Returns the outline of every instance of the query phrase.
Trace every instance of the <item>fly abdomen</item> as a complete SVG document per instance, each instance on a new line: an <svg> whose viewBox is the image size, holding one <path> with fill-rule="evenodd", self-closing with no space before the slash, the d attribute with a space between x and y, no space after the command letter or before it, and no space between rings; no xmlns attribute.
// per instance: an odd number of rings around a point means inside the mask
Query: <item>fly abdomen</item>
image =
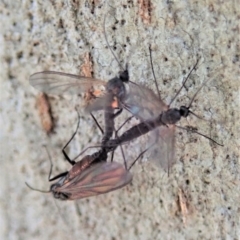
<svg viewBox="0 0 240 240"><path fill-rule="evenodd" d="M131 128L121 135L118 139L118 144L123 144L121 143L127 142L139 137L140 136L145 134L154 129L158 126L158 124L155 118L147 121L145 121Z"/></svg>
<svg viewBox="0 0 240 240"><path fill-rule="evenodd" d="M104 145L112 136L114 129L114 109L113 111L112 107L106 107L104 113L105 124L105 128L104 135L102 139L102 144Z"/></svg>

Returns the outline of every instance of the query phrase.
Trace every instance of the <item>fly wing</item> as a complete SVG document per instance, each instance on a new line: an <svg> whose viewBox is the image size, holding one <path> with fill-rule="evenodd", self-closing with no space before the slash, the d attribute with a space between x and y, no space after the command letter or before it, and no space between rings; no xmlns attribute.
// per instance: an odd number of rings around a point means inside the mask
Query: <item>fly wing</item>
<svg viewBox="0 0 240 240"><path fill-rule="evenodd" d="M154 144L150 149L150 157L153 161L167 172L169 172L170 168L175 164L175 157L174 153L175 153L174 149L175 143L175 127L174 125L170 125L168 126L162 126L157 129L153 132L151 133L151 137L152 143L154 140Z"/></svg>
<svg viewBox="0 0 240 240"><path fill-rule="evenodd" d="M147 87L142 85L134 84L134 85L130 83L129 91L125 103L129 111L134 115L142 120L146 120L152 117L156 117L158 115L163 111L167 110L168 109L168 105L163 102L152 90Z"/></svg>
<svg viewBox="0 0 240 240"><path fill-rule="evenodd" d="M126 185L131 182L132 178L131 173L126 170L123 165L115 162L105 162L103 163L95 164L84 171L69 181L67 181L63 185L56 189L56 191L64 193L69 195L69 200L74 200L106 193L122 187Z"/></svg>
<svg viewBox="0 0 240 240"><path fill-rule="evenodd" d="M170 125L168 126L162 126L155 129L151 131L151 133L146 135L145 139L147 143L147 148L151 147L149 150L150 154L150 158L163 168L165 171L169 171L169 170L175 162L174 153L175 135L174 137L175 127L176 126ZM162 101L152 90L145 86L139 85L134 86L136 87L130 87L128 98L125 103L130 106L130 110L132 110L132 113L143 121L156 117L164 111L168 110L169 106Z"/></svg>
<svg viewBox="0 0 240 240"><path fill-rule="evenodd" d="M91 112L101 110L107 107L107 106L111 106L113 101L112 102L111 96L112 95L108 93L104 93L102 96L92 100L90 103L90 101L86 103L85 108L85 109L87 112ZM113 108L115 108L114 105Z"/></svg>
<svg viewBox="0 0 240 240"><path fill-rule="evenodd" d="M32 75L31 75L29 80L31 85L42 92L50 94L56 94L54 95L65 94L76 94L88 92L88 91L105 87L106 83L106 82L96 79L93 78L70 74L60 72L50 71L42 71L44 72L39 72Z"/></svg>

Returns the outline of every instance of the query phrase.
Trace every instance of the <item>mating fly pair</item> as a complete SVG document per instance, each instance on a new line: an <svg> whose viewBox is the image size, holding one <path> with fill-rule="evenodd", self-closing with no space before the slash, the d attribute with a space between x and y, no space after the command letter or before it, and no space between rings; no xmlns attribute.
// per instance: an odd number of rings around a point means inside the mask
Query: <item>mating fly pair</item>
<svg viewBox="0 0 240 240"><path fill-rule="evenodd" d="M96 195L109 192L127 185L132 179L132 175L121 164L113 162L106 162L108 152L115 150L118 146L145 134L151 131L153 134L155 142L151 143L146 150L153 148L155 156L159 158L160 166L167 171L173 165L174 161L173 149L174 147L174 129L175 125L182 117L186 117L190 114L196 115L189 110L195 97L201 88L195 94L188 107L184 106L180 107L180 109L170 108L170 104L172 103L183 87L191 73L197 65L198 61L188 75L180 89L169 105L167 105L150 90L146 87L137 85L126 94L124 84L127 78L123 79L115 77L106 84L112 86L105 88L108 90L102 96L93 95L98 99L97 108L93 104L86 109L96 110L104 109L104 112L110 113L112 123L110 127L106 125L105 129L109 128L108 134L104 134L101 150L93 154L83 157L81 161L76 162L69 159L64 150L67 145L63 148L63 153L69 162L74 167L69 171L48 180L52 181L61 178L58 182L52 185L50 189L55 198L72 200ZM45 92L56 93L56 87L59 94L59 89L70 89L74 86L81 90L85 89L81 85L81 77L78 76L54 72L42 72L34 74L30 78L30 83L37 88ZM133 115L139 118L141 122L135 126L131 128L115 139L111 139L114 128L114 118L120 112L114 113L115 106L120 106L129 109ZM83 78L84 81L88 80L91 84L96 80ZM214 140L198 132L197 133L209 139L217 144ZM57 81L57 77L61 77L62 81ZM131 164L130 169L138 158ZM115 101L119 105L113 105ZM105 118L106 124L108 124L107 118ZM169 155L168 149L171 151ZM87 84L82 85L87 87ZM54 81L54 88L52 84Z"/></svg>
<svg viewBox="0 0 240 240"><path fill-rule="evenodd" d="M76 133L76 131L70 140L63 149L63 153L65 157L72 166L71 170L63 173L51 179L50 180L51 170L49 176L49 182L60 178L59 181L51 186L50 191L53 193L54 197L64 200L68 199L71 200L82 198L109 192L122 187L128 184L132 180L132 176L129 171L120 164L115 162L107 162L107 157L108 149L105 148L105 144L108 142L112 135L114 130L114 119L122 110L126 96L126 89L124 83L129 82L128 75L128 70L122 72L119 77L116 77L108 81L107 84L103 81L92 78L57 72L48 71L36 73L30 76L30 84L42 92L53 94L76 93L80 93L84 92L92 96L92 103L87 105L85 109L91 113L98 110L104 110L105 124L105 129L103 137L101 150L93 154L83 157L81 161L77 162L70 160L64 150ZM99 91L98 87L105 88L105 92ZM116 112L115 114L115 109L120 109Z"/></svg>
<svg viewBox="0 0 240 240"><path fill-rule="evenodd" d="M49 180L52 181L60 178L58 182L52 185L50 189L54 196L63 200L67 199L71 200L105 193L117 189L126 185L132 180L132 176L127 169L125 164L125 168L121 164L114 162L106 162L108 150L105 146L111 137L115 129L114 124L114 118L120 114L123 108L127 109L129 108L125 102L128 96L125 83L132 84L129 80L128 71L126 70L121 72L119 76L112 79L107 82L93 78L58 72L50 71L39 72L30 76L30 84L34 87L42 92L50 94L77 94L84 93L87 101L86 103L85 110L90 113L97 124L99 126L96 120L92 114L93 111L104 110L105 129L103 133L102 144L101 150L91 155L85 156L81 161L77 162L70 160L63 149L63 153L67 160L72 165L72 169L68 172L63 173L51 179L50 180L51 170L49 176ZM109 44L105 33L105 38L108 45L116 60L116 58ZM105 29L105 19L104 21L104 31ZM114 112L117 108L118 112Z"/></svg>
<svg viewBox="0 0 240 240"><path fill-rule="evenodd" d="M169 104L165 104L160 98L160 94L156 95L153 91L146 87L135 84L129 81L128 70L123 71L119 76L112 79L107 82L93 78L58 72L50 71L39 72L30 76L30 84L42 92L50 94L74 94L85 93L89 101L84 109L89 112L104 110L105 129L100 150L94 154L83 157L81 161L77 162L69 159L64 150L70 141L66 145L63 150L64 155L72 166L71 170L50 179L51 170L49 176L49 182L60 178L57 183L52 184L50 190L56 198L64 200L73 200L109 192L127 185L132 180L132 176L129 172L125 163L125 168L121 164L114 162L107 162L107 156L108 152L113 151L119 146L151 131L150 139L146 148L139 156L151 148L152 158L156 160L164 170L168 171L175 161L174 155L175 131L175 125L182 117L186 117L190 114L196 115L189 110L196 95L201 88L195 94L188 107L183 106L178 109L174 108L170 108L170 106L183 87L192 71L194 70L198 62L197 62L184 81L182 86ZM111 139L115 129L114 124L114 118L121 113L122 109L126 109L134 116L140 120L139 124L131 128L115 139ZM105 35L106 41L116 60L117 60L111 48ZM215 141L200 133L197 133L207 138L216 143ZM130 167L137 161L138 157ZM125 84L129 84L127 89ZM116 108L119 111L115 112Z"/></svg>
<svg viewBox="0 0 240 240"><path fill-rule="evenodd" d="M92 196L101 194L109 192L122 187L126 185L131 182L132 176L129 171L126 170L122 164L114 162L107 162L107 149L103 147L99 151L92 154L84 156L80 161L76 162L70 159L66 153L65 150L76 134L79 127L80 120L80 116L78 114L78 124L77 128L75 132L71 138L67 143L62 150L63 154L67 160L72 166L70 170L62 173L50 179L53 165L49 154L49 158L51 165L48 180L53 181L59 179L56 183L52 184L49 191L44 191L33 188L26 183L28 187L34 190L46 193L52 192L53 196L58 199L63 200L74 200Z"/></svg>

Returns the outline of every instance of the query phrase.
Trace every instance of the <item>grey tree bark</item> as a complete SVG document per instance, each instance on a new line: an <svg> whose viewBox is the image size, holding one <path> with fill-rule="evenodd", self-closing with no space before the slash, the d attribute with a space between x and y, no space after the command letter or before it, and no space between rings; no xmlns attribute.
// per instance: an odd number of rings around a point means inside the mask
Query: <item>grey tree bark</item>
<svg viewBox="0 0 240 240"><path fill-rule="evenodd" d="M0 239L7 239L186 239L240 239L240 208L239 117L239 9L236 1L181 1L177 2L165 1L81 1L77 0L53 1L7 1L1 0L0 5L1 26L0 31L0 67L1 93L0 111L1 133L0 137L1 151L1 190ZM76 99L62 97L50 96L49 101L54 121L54 132L47 134L42 127L37 100L38 92L30 86L28 81L30 74L44 70L53 70L76 74L80 74L86 61L86 56L91 55L92 71L94 77L107 80L116 75L120 68L108 47L104 35L104 19L106 15L105 29L111 46L122 65L128 64L131 81L145 84L155 91L149 56L149 44L153 50L153 61L156 75L163 99L168 102L180 86L184 77L195 63L198 56L202 59L186 86L173 105L177 107L188 104L191 98L204 80L210 79L199 93L193 105L193 111L208 121L198 119L192 116L182 122L181 126L190 125L225 145L220 147L195 134L180 130L176 131L176 163L169 176L164 171L152 164L151 160L136 164L132 170L134 177L132 184L115 192L73 202L54 201L51 195L32 191L25 186L25 181L37 188L48 190L50 185L47 180L49 168L48 157L43 145L47 145L54 164L54 174L69 170L69 165L63 158L61 150L75 129L77 116L74 110ZM74 156L87 146L95 144L100 140L101 135L88 115L82 113L79 133L70 146L69 155ZM134 159L139 153L141 139L137 139L127 150L127 159ZM115 160L122 162L121 155Z"/></svg>

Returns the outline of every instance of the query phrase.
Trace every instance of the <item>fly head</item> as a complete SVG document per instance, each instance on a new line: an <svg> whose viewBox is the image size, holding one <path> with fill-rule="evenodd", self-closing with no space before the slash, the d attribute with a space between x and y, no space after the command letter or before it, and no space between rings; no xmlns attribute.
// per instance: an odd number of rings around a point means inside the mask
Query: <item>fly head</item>
<svg viewBox="0 0 240 240"><path fill-rule="evenodd" d="M183 106L181 106L179 110L181 116L186 118L189 114L190 112L189 107Z"/></svg>
<svg viewBox="0 0 240 240"><path fill-rule="evenodd" d="M123 70L125 71L120 72L119 77L120 78L122 82L127 83L129 82L129 77L128 70Z"/></svg>
<svg viewBox="0 0 240 240"><path fill-rule="evenodd" d="M68 200L71 194L61 192L56 189L59 187L61 187L61 184L57 183L53 184L52 184L50 188L50 190L52 193L54 197L54 198L62 200Z"/></svg>

